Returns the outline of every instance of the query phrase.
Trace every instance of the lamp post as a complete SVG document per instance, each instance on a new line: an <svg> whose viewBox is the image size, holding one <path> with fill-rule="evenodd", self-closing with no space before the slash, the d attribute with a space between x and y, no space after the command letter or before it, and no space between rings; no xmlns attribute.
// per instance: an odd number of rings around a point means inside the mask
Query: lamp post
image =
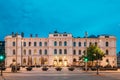
<svg viewBox="0 0 120 80"><path fill-rule="evenodd" d="M21 68L23 65L23 38L21 38Z"/></svg>
<svg viewBox="0 0 120 80"><path fill-rule="evenodd" d="M88 33L86 31L85 34L85 43L86 41L85 48L86 48L85 53L85 57L87 57L87 37ZM87 61L85 61L85 70L87 73Z"/></svg>
<svg viewBox="0 0 120 80"><path fill-rule="evenodd" d="M16 63L15 72L17 72L17 53L18 43L17 45L18 41L18 33L16 33Z"/></svg>

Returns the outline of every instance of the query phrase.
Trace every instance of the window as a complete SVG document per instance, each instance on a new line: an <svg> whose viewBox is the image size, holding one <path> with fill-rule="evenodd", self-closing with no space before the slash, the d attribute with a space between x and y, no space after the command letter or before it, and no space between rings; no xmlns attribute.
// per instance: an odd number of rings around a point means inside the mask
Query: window
<svg viewBox="0 0 120 80"><path fill-rule="evenodd" d="M15 42L13 42L13 46L15 46Z"/></svg>
<svg viewBox="0 0 120 80"><path fill-rule="evenodd" d="M31 42L29 42L29 46L31 46Z"/></svg>
<svg viewBox="0 0 120 80"><path fill-rule="evenodd" d="M86 42L84 42L84 46L86 47Z"/></svg>
<svg viewBox="0 0 120 80"><path fill-rule="evenodd" d="M47 42L44 42L44 46L47 46Z"/></svg>
<svg viewBox="0 0 120 80"><path fill-rule="evenodd" d="M37 54L37 50L35 48L34 50L34 54Z"/></svg>
<svg viewBox="0 0 120 80"><path fill-rule="evenodd" d="M26 50L24 50L24 55L26 55Z"/></svg>
<svg viewBox="0 0 120 80"><path fill-rule="evenodd" d="M29 55L31 55L31 50L29 50Z"/></svg>
<svg viewBox="0 0 120 80"><path fill-rule="evenodd" d="M23 46L26 46L26 42L25 43L24 41Z"/></svg>
<svg viewBox="0 0 120 80"><path fill-rule="evenodd" d="M75 47L76 46L76 42L73 42L73 46Z"/></svg>
<svg viewBox="0 0 120 80"><path fill-rule="evenodd" d="M54 45L55 46L57 46L57 42L55 40Z"/></svg>
<svg viewBox="0 0 120 80"><path fill-rule="evenodd" d="M34 42L34 46L37 46L37 44L38 43Z"/></svg>
<svg viewBox="0 0 120 80"><path fill-rule="evenodd" d="M60 40L59 45L60 46L62 46L62 42Z"/></svg>
<svg viewBox="0 0 120 80"><path fill-rule="evenodd" d="M81 50L79 50L79 55L81 55Z"/></svg>
<svg viewBox="0 0 120 80"><path fill-rule="evenodd" d="M47 51L46 48L44 54L47 55Z"/></svg>
<svg viewBox="0 0 120 80"><path fill-rule="evenodd" d="M54 49L54 54L57 54L57 49Z"/></svg>
<svg viewBox="0 0 120 80"><path fill-rule="evenodd" d="M67 42L65 40L64 45L65 46L67 46Z"/></svg>
<svg viewBox="0 0 120 80"><path fill-rule="evenodd" d="M67 54L67 49L64 49L64 54Z"/></svg>
<svg viewBox="0 0 120 80"><path fill-rule="evenodd" d="M41 56L42 54L42 50L40 48L39 53Z"/></svg>
<svg viewBox="0 0 120 80"><path fill-rule="evenodd" d="M78 46L81 47L81 42L80 43L79 41Z"/></svg>
<svg viewBox="0 0 120 80"><path fill-rule="evenodd" d="M98 45L96 41L95 44L96 47Z"/></svg>
<svg viewBox="0 0 120 80"><path fill-rule="evenodd" d="M39 46L42 46L42 42L39 42Z"/></svg>
<svg viewBox="0 0 120 80"><path fill-rule="evenodd" d="M13 51L13 55L15 55L15 48Z"/></svg>
<svg viewBox="0 0 120 80"><path fill-rule="evenodd" d="M76 55L76 50L73 50L73 55Z"/></svg>
<svg viewBox="0 0 120 80"><path fill-rule="evenodd" d="M110 46L109 45L108 41L107 43L106 41L106 47Z"/></svg>
<svg viewBox="0 0 120 80"><path fill-rule="evenodd" d="M59 49L59 54L62 54L62 49Z"/></svg>
<svg viewBox="0 0 120 80"><path fill-rule="evenodd" d="M108 49L107 51L106 49L106 55L110 54L109 53Z"/></svg>
<svg viewBox="0 0 120 80"><path fill-rule="evenodd" d="M90 41L89 46L93 44L91 43Z"/></svg>

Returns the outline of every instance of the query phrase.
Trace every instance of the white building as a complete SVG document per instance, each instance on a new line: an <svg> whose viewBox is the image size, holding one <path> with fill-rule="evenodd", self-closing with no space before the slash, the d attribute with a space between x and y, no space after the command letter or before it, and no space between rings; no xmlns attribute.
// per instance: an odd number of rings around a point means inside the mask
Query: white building
<svg viewBox="0 0 120 80"><path fill-rule="evenodd" d="M112 66L117 66L116 51L116 39L114 36L102 35L95 37L96 36L91 36L86 39L87 38L76 38L72 37L72 34L66 33L60 33L56 32L54 33L50 33L48 38L44 38L32 37L29 38L21 37L21 35L18 35L17 37L10 35L6 36L5 39L5 46L6 56L6 60L5 62L6 66L10 66L11 63L15 62L17 55L17 63L19 63L21 65L52 65L56 66L57 65L61 66L72 65L82 65L82 63L79 63L79 57L81 57L83 55L86 48L86 40L87 42L87 47L92 43L98 45L105 53L106 54L102 61L101 60L100 65L104 66L108 64L108 63Z"/></svg>

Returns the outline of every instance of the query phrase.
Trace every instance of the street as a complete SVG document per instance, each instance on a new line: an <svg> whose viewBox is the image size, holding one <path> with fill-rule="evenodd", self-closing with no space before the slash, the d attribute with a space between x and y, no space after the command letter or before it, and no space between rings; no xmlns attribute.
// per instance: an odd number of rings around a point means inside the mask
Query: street
<svg viewBox="0 0 120 80"><path fill-rule="evenodd" d="M57 71L53 68L51 68L47 71L42 71L41 68L36 68L31 71L27 71L24 69L23 69L20 71L16 73L11 73L10 70L6 71L3 73L5 80L120 80L119 73L119 71L112 71L114 72L110 71L100 72L100 75L96 75L96 71L91 71L85 72L81 70L77 69L76 69L73 71L68 71L67 68L65 68L61 71Z"/></svg>

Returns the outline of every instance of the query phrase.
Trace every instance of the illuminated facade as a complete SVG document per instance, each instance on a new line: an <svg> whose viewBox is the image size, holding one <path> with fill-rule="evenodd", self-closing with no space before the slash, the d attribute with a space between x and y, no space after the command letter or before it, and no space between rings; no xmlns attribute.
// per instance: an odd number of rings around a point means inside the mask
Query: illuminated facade
<svg viewBox="0 0 120 80"><path fill-rule="evenodd" d="M96 37L94 36L90 36L87 38L76 38L72 37L72 34L66 33L60 33L56 32L54 33L50 33L48 38L43 38L33 37L27 38L20 36L22 35L15 36L9 35L5 37L5 49L7 57L5 62L6 66L10 66L12 62L13 63L16 59L16 55L17 57L17 63L23 66L28 65L44 65L59 66L76 65L83 65L82 61L80 59L81 56L85 54L84 53L86 48L86 44L87 42L87 47L92 43L99 46L105 53L106 54L102 61L98 62L100 63L100 65L104 66L108 64L109 64L112 66L117 66L116 53L116 38L113 36L101 35Z"/></svg>

